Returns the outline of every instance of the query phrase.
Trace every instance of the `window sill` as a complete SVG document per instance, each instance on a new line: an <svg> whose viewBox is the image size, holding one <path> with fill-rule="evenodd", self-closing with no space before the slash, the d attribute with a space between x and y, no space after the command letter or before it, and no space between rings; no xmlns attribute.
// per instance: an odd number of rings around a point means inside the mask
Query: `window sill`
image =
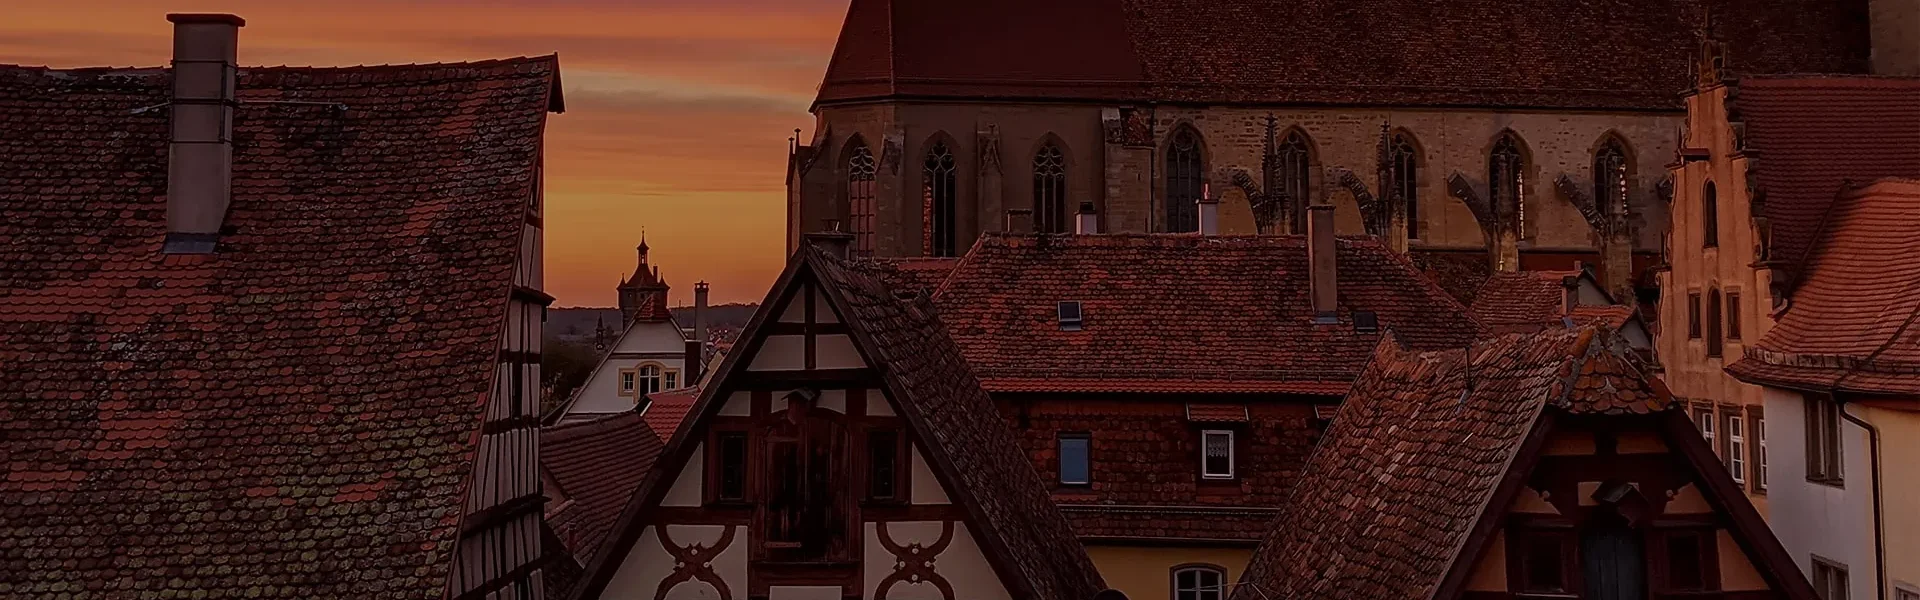
<svg viewBox="0 0 1920 600"><path fill-rule="evenodd" d="M1839 489L1845 489L1845 483L1844 478L1825 478L1807 477L1807 482Z"/></svg>

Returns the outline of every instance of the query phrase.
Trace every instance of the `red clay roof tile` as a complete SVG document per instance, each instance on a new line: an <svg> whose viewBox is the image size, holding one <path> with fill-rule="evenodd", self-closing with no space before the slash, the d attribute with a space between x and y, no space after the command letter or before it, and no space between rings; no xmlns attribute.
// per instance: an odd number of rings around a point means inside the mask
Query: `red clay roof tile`
<svg viewBox="0 0 1920 600"><path fill-rule="evenodd" d="M556 491L568 499L569 505L558 513L549 515L549 521L559 539L581 564L589 562L663 448L662 438L638 412L624 412L588 420L574 421L541 429L541 466L562 489Z"/></svg>
<svg viewBox="0 0 1920 600"><path fill-rule="evenodd" d="M556 98L557 60L547 57L470 63L346 68L242 68L234 117L233 198L217 254L163 255L168 125L167 98L165 70L0 68L0 310L0 360L12 366L0 389L0 531L0 593L15 598L169 596L292 598L343 597L439 598L445 593L468 478L495 369L528 198L534 193L546 114ZM266 99L343 104L344 111L321 105L254 103Z"/></svg>

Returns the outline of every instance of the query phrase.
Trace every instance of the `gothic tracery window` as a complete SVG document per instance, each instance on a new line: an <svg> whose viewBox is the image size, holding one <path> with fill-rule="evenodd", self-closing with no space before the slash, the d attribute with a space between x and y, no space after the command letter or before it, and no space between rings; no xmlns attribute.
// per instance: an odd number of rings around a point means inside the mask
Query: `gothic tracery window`
<svg viewBox="0 0 1920 600"><path fill-rule="evenodd" d="M1490 199L1496 213L1502 218L1510 218L1517 238L1526 238L1526 222L1524 188L1524 162L1517 140L1510 132L1502 135L1495 143L1489 157L1489 179Z"/></svg>
<svg viewBox="0 0 1920 600"><path fill-rule="evenodd" d="M1627 159L1624 147L1618 139L1610 136L1594 156L1594 200L1600 207L1604 214L1620 216L1627 214Z"/></svg>
<svg viewBox="0 0 1920 600"><path fill-rule="evenodd" d="M848 157L846 191L849 204L850 228L855 237L855 251L862 255L871 255L874 250L875 217L877 210L877 202L875 193L876 165L873 155L865 144L855 139L855 145Z"/></svg>
<svg viewBox="0 0 1920 600"><path fill-rule="evenodd" d="M933 144L926 156L923 172L924 221L926 225L926 255L937 257L956 257L956 163L955 156L946 142L940 141Z"/></svg>
<svg viewBox="0 0 1920 600"><path fill-rule="evenodd" d="M1166 160L1166 179L1165 232L1191 232L1198 230L1197 203L1203 192L1204 181L1201 152L1201 143L1197 134L1191 128L1183 128L1175 134L1169 147Z"/></svg>
<svg viewBox="0 0 1920 600"><path fill-rule="evenodd" d="M1276 148L1279 192L1283 194L1292 212L1293 234L1304 233L1305 212L1308 203L1310 150L1305 137L1298 129L1290 132L1283 142Z"/></svg>
<svg viewBox="0 0 1920 600"><path fill-rule="evenodd" d="M1418 153L1408 135L1401 133L1393 136L1389 150L1389 159L1393 188L1390 193L1397 194L1405 206L1407 237L1411 239L1419 239L1418 164Z"/></svg>
<svg viewBox="0 0 1920 600"><path fill-rule="evenodd" d="M1035 231L1041 233L1068 233L1068 220L1066 194L1066 175L1063 151L1055 144L1049 142L1036 153L1033 166L1034 171L1033 202Z"/></svg>

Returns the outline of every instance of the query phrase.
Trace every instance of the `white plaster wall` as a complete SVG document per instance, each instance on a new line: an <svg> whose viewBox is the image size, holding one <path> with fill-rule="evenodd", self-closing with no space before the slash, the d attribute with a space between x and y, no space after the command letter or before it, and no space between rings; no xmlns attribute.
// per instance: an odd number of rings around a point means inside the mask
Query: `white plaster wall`
<svg viewBox="0 0 1920 600"><path fill-rule="evenodd" d="M748 368L755 371L780 370L799 370L805 368L805 337L797 335L772 335L766 337L762 345L752 359Z"/></svg>
<svg viewBox="0 0 1920 600"><path fill-rule="evenodd" d="M957 600L1010 600L1010 596L964 523L955 523L952 543L934 560L934 569L952 585ZM878 527L887 527L891 541L903 546L917 542L925 546L935 544L944 529L941 522L865 523L865 548L864 585L866 598L877 597L879 582L893 572L896 558L879 543ZM901 581L890 588L887 595L890 600L940 600L942 596L937 587L930 584L911 585Z"/></svg>
<svg viewBox="0 0 1920 600"><path fill-rule="evenodd" d="M850 336L844 335L824 335L816 337L816 367L822 369L838 369L861 368L866 366Z"/></svg>
<svg viewBox="0 0 1920 600"><path fill-rule="evenodd" d="M778 321L785 323L805 323L805 304L803 298L796 294L794 299L782 308Z"/></svg>
<svg viewBox="0 0 1920 600"><path fill-rule="evenodd" d="M847 394L845 390L822 390L819 397L818 406L824 409L843 414L846 414Z"/></svg>
<svg viewBox="0 0 1920 600"><path fill-rule="evenodd" d="M1763 394L1768 437L1770 525L1802 571L1811 575L1812 554L1846 565L1849 575L1849 590L1856 600L1875 597L1874 542L1866 435L1858 426L1842 421L1840 428L1843 444L1844 489L1806 481L1805 406L1799 393L1765 387Z"/></svg>
<svg viewBox="0 0 1920 600"><path fill-rule="evenodd" d="M840 322L824 295L817 291L815 293L815 314L814 318L816 323L836 323Z"/></svg>
<svg viewBox="0 0 1920 600"><path fill-rule="evenodd" d="M751 416L751 392L733 392L719 411L720 416Z"/></svg>
<svg viewBox="0 0 1920 600"><path fill-rule="evenodd" d="M701 505L703 500L704 442L696 445L685 464L683 464L671 487L661 501L660 506L687 507L696 507Z"/></svg>
<svg viewBox="0 0 1920 600"><path fill-rule="evenodd" d="M841 588L837 586L769 586L769 600L841 600Z"/></svg>
<svg viewBox="0 0 1920 600"><path fill-rule="evenodd" d="M631 410L636 404L639 395L622 395L619 386L620 370L637 368L640 364L649 362L661 364L664 370L678 370L684 378L685 339L677 326L670 322L660 323L637 323L617 341L614 351L608 354L576 396L566 412L570 415L606 414ZM685 388L690 382L682 380L677 382L677 386Z"/></svg>
<svg viewBox="0 0 1920 600"><path fill-rule="evenodd" d="M600 598L604 600L653 600L661 581L673 573L675 562L662 546L655 526L646 526L632 549L610 580ZM733 598L744 598L747 584L747 531L738 527L733 541L711 564L716 575L725 581ZM700 543L709 547L718 542L727 526L709 525L667 525L674 542L681 545ZM719 600L722 596L709 584L697 581L688 581L671 588L665 596L666 600Z"/></svg>
<svg viewBox="0 0 1920 600"><path fill-rule="evenodd" d="M910 504L951 504L951 499L936 477L931 466L916 445L910 450L911 469Z"/></svg>

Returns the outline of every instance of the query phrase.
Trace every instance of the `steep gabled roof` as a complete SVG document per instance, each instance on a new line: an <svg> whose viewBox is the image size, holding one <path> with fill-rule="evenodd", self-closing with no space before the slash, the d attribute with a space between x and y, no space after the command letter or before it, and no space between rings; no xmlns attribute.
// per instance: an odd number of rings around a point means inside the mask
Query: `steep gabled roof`
<svg viewBox="0 0 1920 600"><path fill-rule="evenodd" d="M1602 4L1580 0L1422 2L1412 0L1096 0L928 2L915 0L853 0L815 103L882 98L1014 98L1212 103L1422 105L1681 110L1677 92L1687 88L1704 5L1698 0L1631 0ZM1717 36L1729 42L1734 67L1746 72L1863 72L1868 59L1865 0L1769 0L1762 2L1713 1Z"/></svg>
<svg viewBox="0 0 1920 600"><path fill-rule="evenodd" d="M467 63L340 68L241 68L233 137L232 199L218 253L164 256L168 130L167 70L0 68L0 360L11 366L0 387L0 558L0 588L15 598L54 598L70 594L298 598L363 596L368 589L393 598L440 598L445 592L481 426L497 367L528 201L535 192L546 112L558 106L558 60L542 57Z"/></svg>
<svg viewBox="0 0 1920 600"><path fill-rule="evenodd" d="M624 412L589 420L571 422L541 429L540 465L560 489L549 491L549 496L565 497L566 504L548 513L548 522L556 531L558 538L580 564L589 562L663 449L661 438L638 412Z"/></svg>
<svg viewBox="0 0 1920 600"><path fill-rule="evenodd" d="M1745 356L1728 367L1728 372L1751 383L1814 391L1871 394L1920 394L1920 328L1914 325L1920 314L1920 237L1913 234L1920 225L1920 180L1885 180L1853 190L1837 201L1787 308L1767 334L1746 348Z"/></svg>
<svg viewBox="0 0 1920 600"><path fill-rule="evenodd" d="M1366 364L1381 333L1388 328L1417 348L1464 346L1480 329L1466 309L1420 273L1406 258L1370 238L1342 237L1337 242L1339 324L1314 324L1305 236L1096 235L1064 236L1014 236L988 233L962 260L935 295L943 322L990 391L1179 392L1247 392L1339 395ZM1080 330L1062 330L1056 315L1061 301L1079 301L1084 321ZM1371 311L1377 315L1378 331L1355 330L1353 311Z"/></svg>
<svg viewBox="0 0 1920 600"><path fill-rule="evenodd" d="M1835 198L1850 184L1859 185L1885 177L1920 177L1920 78L1819 75L1753 76L1740 80L1729 103L1729 119L1744 126L1746 153L1754 158L1748 180L1757 188L1757 216L1768 219L1771 260L1794 272L1804 261ZM1721 189L1748 182L1720 182Z"/></svg>
<svg viewBox="0 0 1920 600"><path fill-rule="evenodd" d="M1796 600L1812 600L1811 588L1686 419L1685 413L1660 381L1644 377L1621 344L1603 330L1583 328L1501 336L1465 349L1411 353L1387 339L1341 408L1235 590L1233 599L1310 598L1329 600L1444 600L1453 598L1487 542L1522 481L1533 469L1557 418L1594 415L1658 415L1668 441L1699 475L1702 493L1735 522L1734 536L1758 561L1770 584Z"/></svg>
<svg viewBox="0 0 1920 600"><path fill-rule="evenodd" d="M840 261L808 243L794 255L741 338L751 350L788 292L801 282L817 281L830 307L845 325L862 357L878 373L895 408L912 429L953 503L966 511L969 525L996 569L1005 569L1013 595L1038 600L1085 600L1104 588L1101 578L988 397L924 296L906 300L896 295L876 271ZM580 597L599 594L641 532L640 514L656 504L676 471L687 461L707 422L719 411L732 387L729 380L746 370L752 350L731 352L692 406L690 419L674 436L622 515L620 524L588 567Z"/></svg>

